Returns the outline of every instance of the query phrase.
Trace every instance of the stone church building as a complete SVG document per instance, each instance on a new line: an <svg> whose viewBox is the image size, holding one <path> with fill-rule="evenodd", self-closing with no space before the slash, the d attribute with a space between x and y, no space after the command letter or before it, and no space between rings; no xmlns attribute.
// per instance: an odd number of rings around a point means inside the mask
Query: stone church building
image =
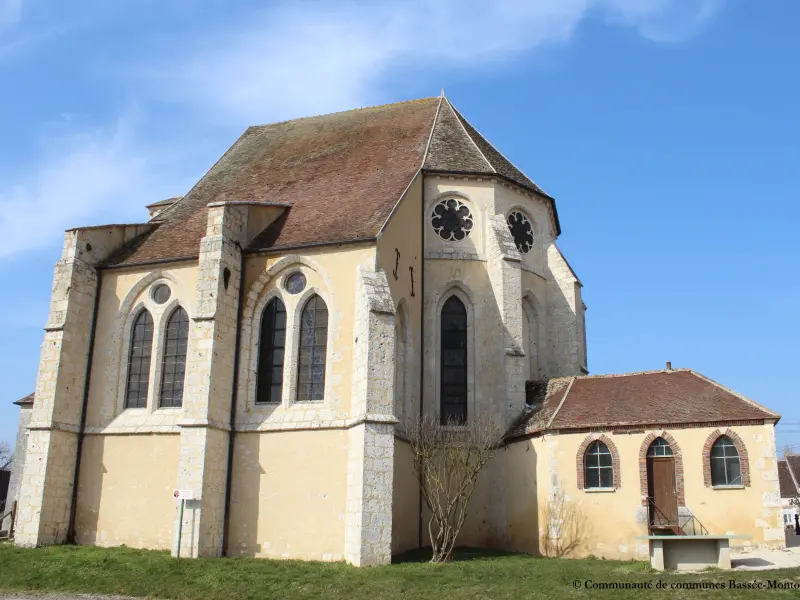
<svg viewBox="0 0 800 600"><path fill-rule="evenodd" d="M783 544L773 426L780 416L688 369L589 377L582 284L555 242L562 230L555 201L496 149L442 96L249 128L185 196L150 204L147 222L69 229L55 274L33 405L26 410L14 541L24 546L64 543L180 550L182 556L254 556L346 561L358 565L388 563L392 555L425 545L427 531L407 443L396 423L424 412L466 423L477 414L491 415L506 426L506 439L480 479L460 544L540 553L545 524L542 509L558 491L581 511L573 554L646 559L647 545L635 539L659 527L680 529L697 520L709 531L747 535L750 544ZM179 510L172 491L190 490L178 538Z"/></svg>

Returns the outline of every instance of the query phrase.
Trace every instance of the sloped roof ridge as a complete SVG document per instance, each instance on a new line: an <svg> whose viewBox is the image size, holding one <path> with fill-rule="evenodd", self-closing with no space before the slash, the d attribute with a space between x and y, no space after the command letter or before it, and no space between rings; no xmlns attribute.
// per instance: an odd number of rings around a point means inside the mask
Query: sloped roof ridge
<svg viewBox="0 0 800 600"><path fill-rule="evenodd" d="M731 389L708 377L696 371L689 369L690 372L695 376L707 382L732 395L749 404L774 416L775 418L780 419L780 415L757 402Z"/></svg>
<svg viewBox="0 0 800 600"><path fill-rule="evenodd" d="M486 156L482 151L463 123L462 118L459 118L460 115L446 97L442 96L442 100L447 103L447 104L457 121L461 129L481 156L488 166L490 171L495 174L499 174L497 169Z"/></svg>
<svg viewBox="0 0 800 600"><path fill-rule="evenodd" d="M452 104L447 100L459 121L465 122L479 135L481 136L484 142L513 167L518 170L521 174L531 182L536 190L547 197L552 199L552 196L545 191L530 177L525 173L513 162L506 156L481 132L452 105ZM491 166L495 173L500 173L496 166L487 159L487 163ZM477 143L464 126L465 131L477 148ZM480 153L486 158L483 152Z"/></svg>
<svg viewBox="0 0 800 600"><path fill-rule="evenodd" d="M632 376L655 374L681 372L695 372L690 368L674 368L670 369L665 369L619 373L599 374L580 375L575 377L578 379L609 378L631 377Z"/></svg>
<svg viewBox="0 0 800 600"><path fill-rule="evenodd" d="M559 403L551 417L545 427L545 431L550 428L557 417L561 409L565 403L571 389L574 383L576 378L572 377Z"/></svg>
<svg viewBox="0 0 800 600"><path fill-rule="evenodd" d="M243 141L255 128L250 126L238 138L213 164L195 183L189 191L165 209L159 215L159 220L164 221L168 219L172 213L184 204L187 200L192 200L192 192L205 180L206 176L230 155L234 150L238 148Z"/></svg>
<svg viewBox="0 0 800 600"><path fill-rule="evenodd" d="M444 92L442 89L442 95L437 99L439 100L435 114L432 122L427 141L420 165L421 170L424 166L428 156L433 136L439 116L443 100L447 100L444 96Z"/></svg>
<svg viewBox="0 0 800 600"><path fill-rule="evenodd" d="M362 107L312 115L254 125L249 126L248 129L259 129L295 122L305 121L313 119L362 111L378 109L408 104L421 103L436 100L441 100L441 97L435 96L428 96L430 97L419 98L370 106L362 106Z"/></svg>
<svg viewBox="0 0 800 600"><path fill-rule="evenodd" d="M796 489L799 494L800 492L800 473L796 476L792 467L792 462L789 461L787 456L785 454L783 463L784 462L786 463L787 469L791 477ZM794 455L787 455L790 456L796 456Z"/></svg>

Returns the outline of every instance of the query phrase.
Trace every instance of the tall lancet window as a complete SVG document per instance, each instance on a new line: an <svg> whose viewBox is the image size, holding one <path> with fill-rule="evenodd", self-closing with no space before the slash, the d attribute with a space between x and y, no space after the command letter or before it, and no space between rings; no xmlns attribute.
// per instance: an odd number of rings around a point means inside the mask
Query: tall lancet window
<svg viewBox="0 0 800 600"><path fill-rule="evenodd" d="M177 307L172 313L169 318L166 329L160 398L160 407L171 408L178 408L182 406L186 362L189 332L189 317L183 308Z"/></svg>
<svg viewBox="0 0 800 600"><path fill-rule="evenodd" d="M262 315L259 348L257 394L256 403L280 403L282 398L286 327L286 312L284 304L279 298L273 298L267 305Z"/></svg>
<svg viewBox="0 0 800 600"><path fill-rule="evenodd" d="M147 399L154 325L152 317L145 308L139 313L133 324L128 359L128 369L126 387L125 408L145 408L147 404Z"/></svg>
<svg viewBox="0 0 800 600"><path fill-rule="evenodd" d="M325 372L328 328L328 311L324 300L317 295L313 295L307 302L302 312L301 321L298 369L297 401L324 401Z"/></svg>
<svg viewBox="0 0 800 600"><path fill-rule="evenodd" d="M441 352L440 357L441 365L440 378L441 382L440 399L440 416L442 424L465 424L467 419L467 313L464 304L456 296L451 296L444 304L441 314Z"/></svg>

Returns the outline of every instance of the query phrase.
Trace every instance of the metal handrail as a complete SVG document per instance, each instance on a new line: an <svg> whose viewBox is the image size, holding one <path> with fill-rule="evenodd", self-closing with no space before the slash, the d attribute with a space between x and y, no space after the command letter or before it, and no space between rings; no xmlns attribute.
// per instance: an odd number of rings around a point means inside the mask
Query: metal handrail
<svg viewBox="0 0 800 600"><path fill-rule="evenodd" d="M6 535L0 538L1 539L9 539L13 537L14 533L14 529L16 514L17 502L12 500L11 504L11 508L4 512L0 509L0 526L6 518L10 516L10 525Z"/></svg>
<svg viewBox="0 0 800 600"><path fill-rule="evenodd" d="M662 522L656 523L654 518L650 517L650 527L677 527L687 535L709 535L709 531L693 514L686 506L676 502L677 509L677 515L675 519L668 518L661 509L657 506L652 498L648 498L649 507L653 509L662 520ZM690 513L681 522L680 508L683 508ZM691 526L691 533L687 530Z"/></svg>

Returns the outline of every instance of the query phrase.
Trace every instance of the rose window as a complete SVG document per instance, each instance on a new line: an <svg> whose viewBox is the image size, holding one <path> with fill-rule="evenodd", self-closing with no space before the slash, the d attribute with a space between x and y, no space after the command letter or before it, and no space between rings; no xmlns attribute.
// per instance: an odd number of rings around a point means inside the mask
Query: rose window
<svg viewBox="0 0 800 600"><path fill-rule="evenodd" d="M533 248L534 238L532 224L524 214L518 211L514 211L509 214L507 220L509 228L518 250L523 254L527 253Z"/></svg>
<svg viewBox="0 0 800 600"><path fill-rule="evenodd" d="M469 234L473 227L473 219L468 207L466 204L454 198L449 198L440 202L434 206L431 217L431 223L434 229L439 236L446 241L460 241L466 238Z"/></svg>

